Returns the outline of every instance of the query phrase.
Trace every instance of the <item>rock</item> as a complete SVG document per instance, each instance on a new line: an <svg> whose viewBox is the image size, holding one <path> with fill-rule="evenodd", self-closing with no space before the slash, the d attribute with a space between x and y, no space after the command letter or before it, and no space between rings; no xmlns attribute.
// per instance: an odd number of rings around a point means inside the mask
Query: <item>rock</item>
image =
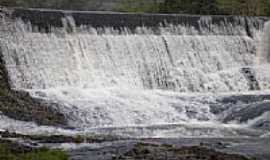
<svg viewBox="0 0 270 160"><path fill-rule="evenodd" d="M201 146L186 147L178 148L172 146L164 145L155 145L143 143L137 143L132 150L129 151L122 155L121 158L117 158L120 160L141 160L139 159L150 160L155 159L155 160L159 159L166 160L252 160L244 156L233 154L228 154L220 152L218 152L212 149L205 148Z"/></svg>
<svg viewBox="0 0 270 160"><path fill-rule="evenodd" d="M27 135L19 134L14 132L4 131L0 131L0 136L3 138L9 139L10 138L22 139L25 141L30 141L34 143L40 143L38 144L47 143L52 143L50 144L57 143L94 143L111 142L121 140L127 140L124 138L111 136L109 135L89 135L85 136L81 135L74 136L58 135L48 135L50 136L44 135Z"/></svg>

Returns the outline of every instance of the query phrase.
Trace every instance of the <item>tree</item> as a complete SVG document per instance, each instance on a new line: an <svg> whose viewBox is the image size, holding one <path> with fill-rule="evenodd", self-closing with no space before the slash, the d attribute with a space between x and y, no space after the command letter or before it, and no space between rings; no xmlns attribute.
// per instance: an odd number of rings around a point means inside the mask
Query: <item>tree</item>
<svg viewBox="0 0 270 160"><path fill-rule="evenodd" d="M270 0L265 0L264 7L265 5L264 10L264 15L269 16L270 16Z"/></svg>
<svg viewBox="0 0 270 160"><path fill-rule="evenodd" d="M160 4L159 0L125 0L118 8L117 6L117 10L127 12L148 12L152 13L157 12L155 13L159 12L159 4Z"/></svg>
<svg viewBox="0 0 270 160"><path fill-rule="evenodd" d="M193 13L196 14L208 14L206 15L213 14L218 14L218 4L216 0L195 0L197 1L193 1L192 6L191 8L193 9Z"/></svg>
<svg viewBox="0 0 270 160"><path fill-rule="evenodd" d="M41 8L67 9L74 10L109 10L131 12L169 13L199 14L215 14L238 15L256 16L261 15L270 16L270 0L0 0L0 5L5 6L18 6L28 8L34 7Z"/></svg>
<svg viewBox="0 0 270 160"><path fill-rule="evenodd" d="M269 15L269 13L267 13L267 9L269 11L270 9L269 0L218 0L218 4L220 9L222 10L224 14L241 15L254 16L265 15Z"/></svg>
<svg viewBox="0 0 270 160"><path fill-rule="evenodd" d="M16 6L17 4L17 0L0 0L0 5L5 6L11 7L12 6Z"/></svg>
<svg viewBox="0 0 270 160"><path fill-rule="evenodd" d="M198 14L217 14L218 12L218 4L216 0L165 0L163 4L160 5L160 11L164 13L181 13Z"/></svg>

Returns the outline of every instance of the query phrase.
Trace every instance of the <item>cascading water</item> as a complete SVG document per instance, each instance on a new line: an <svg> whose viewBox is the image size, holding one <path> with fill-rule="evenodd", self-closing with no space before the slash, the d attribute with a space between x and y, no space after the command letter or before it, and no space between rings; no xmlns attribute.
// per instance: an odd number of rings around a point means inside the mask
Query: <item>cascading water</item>
<svg viewBox="0 0 270 160"><path fill-rule="evenodd" d="M264 33L261 38L261 41L258 52L258 59L259 59L258 63L270 63L270 50L269 46L270 42L270 35L269 37L270 31L270 22L267 22L265 25L265 27L263 33Z"/></svg>
<svg viewBox="0 0 270 160"><path fill-rule="evenodd" d="M256 96L266 94L270 87L269 48L268 25L262 30L264 22L260 22L260 28L254 28L250 25L247 33L247 25L234 26L228 22L228 24L213 25L210 17L201 17L199 30L187 25L169 25L158 28L158 34L150 28L144 27L137 27L136 32L132 32L127 28L120 30L107 27L101 28L92 28L88 26L76 27L75 22L69 17L63 20L65 28L52 28L50 33L37 32L34 27L20 20L12 21L2 21L0 42L11 84L14 89L29 91L33 97L55 102L61 105L60 109L70 120L69 124L79 130L86 130L100 132L113 132L117 129L117 134L136 136L237 136L239 130L245 128L247 121L243 124L236 122L230 125L225 123L236 120L240 117L229 117L233 114L239 112L248 105L241 101L242 105L237 103L233 106L231 102L226 103L222 101L225 96L250 94ZM249 21L249 24L259 21L255 18L248 19L236 17L238 21ZM270 112L270 108L264 109L265 113ZM256 59L261 59L258 64Z"/></svg>

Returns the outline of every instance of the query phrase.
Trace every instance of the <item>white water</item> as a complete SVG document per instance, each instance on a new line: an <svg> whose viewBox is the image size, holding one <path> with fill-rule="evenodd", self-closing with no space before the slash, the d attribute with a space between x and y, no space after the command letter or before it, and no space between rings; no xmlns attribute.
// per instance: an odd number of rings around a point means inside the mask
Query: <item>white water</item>
<svg viewBox="0 0 270 160"><path fill-rule="evenodd" d="M2 33L1 47L12 84L15 89L27 90L35 97L44 99L62 104L61 111L68 116L70 125L82 130L90 130L109 127L124 127L181 124L196 128L196 124L213 124L214 128L221 128L217 131L192 131L177 129L184 135L224 136L235 135L233 131L224 132L224 127L219 123L220 117L210 111L210 105L215 103L220 94L235 92L242 94L251 90L250 81L244 73L241 68L250 68L258 84L258 91L263 92L270 89L269 59L267 27L264 32L253 29L254 38L248 37L243 26L211 26L211 31L205 30L203 34L196 34L196 29L185 26L172 26L164 29L161 35L152 34L151 29L137 28L145 34L132 34L128 32L118 33L110 28L104 29L105 34L96 34L99 32L92 28L88 30L80 29L73 33L42 33L29 31L21 21L11 24L15 30L5 26L10 31ZM171 137L171 133L160 133L162 132L145 134L147 136L167 136ZM224 35L224 31L228 31L231 35ZM241 128L241 125L235 125Z"/></svg>

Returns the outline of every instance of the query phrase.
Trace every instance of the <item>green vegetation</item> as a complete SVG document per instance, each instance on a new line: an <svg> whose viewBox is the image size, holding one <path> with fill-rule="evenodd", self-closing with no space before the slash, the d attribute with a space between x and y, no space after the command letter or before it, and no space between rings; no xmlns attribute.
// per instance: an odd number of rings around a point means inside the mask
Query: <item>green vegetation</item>
<svg viewBox="0 0 270 160"><path fill-rule="evenodd" d="M102 0L104 1L98 0L0 0L0 5L5 6L31 7L44 8L66 9L83 10L108 10L130 12L138 12L161 13L173 13L196 14L205 14L236 15L240 15L257 16L261 15L266 16L270 16L270 0Z"/></svg>
<svg viewBox="0 0 270 160"><path fill-rule="evenodd" d="M100 0L0 0L0 5L5 6L12 7L16 6L17 7L26 7L41 8L45 8L64 9L68 9L87 10L97 8L99 8L102 3Z"/></svg>
<svg viewBox="0 0 270 160"><path fill-rule="evenodd" d="M265 15L269 16L270 6L270 0L229 0L217 0L218 4L219 7L222 12L226 14L247 15L254 15L256 16L261 15Z"/></svg>
<svg viewBox="0 0 270 160"><path fill-rule="evenodd" d="M118 6L117 6L116 10L127 12L141 12L156 13L160 11L160 2L159 4L158 0L126 0L127 1L123 2Z"/></svg>
<svg viewBox="0 0 270 160"><path fill-rule="evenodd" d="M138 4L138 0L130 0L122 4L125 6L120 9L123 11L129 11L150 12L171 13L194 14L201 14L210 15L208 14L217 15L215 14L224 15L237 15L258 16L262 15L265 16L270 16L270 0L151 0L147 1L147 4L141 5L133 5Z"/></svg>
<svg viewBox="0 0 270 160"><path fill-rule="evenodd" d="M37 150L19 148L14 147L14 143L12 146L10 143L6 142L0 144L0 159L3 160L68 160L68 156L67 155L64 151L60 150L50 150L46 148L36 149Z"/></svg>

